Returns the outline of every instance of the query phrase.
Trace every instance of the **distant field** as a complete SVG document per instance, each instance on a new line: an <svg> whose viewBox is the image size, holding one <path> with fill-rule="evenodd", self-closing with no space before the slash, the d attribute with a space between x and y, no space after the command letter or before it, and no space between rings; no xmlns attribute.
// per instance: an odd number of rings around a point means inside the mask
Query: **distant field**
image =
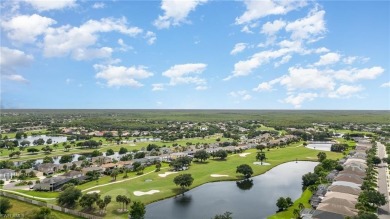
<svg viewBox="0 0 390 219"><path fill-rule="evenodd" d="M24 122L39 118L49 119L52 118L67 118L78 115L85 121L92 122L97 118L105 123L114 120L119 120L123 123L130 119L147 119L151 121L192 121L197 122L218 121L241 120L256 120L268 126L273 126L295 124L306 124L327 122L346 123L363 123L361 124L376 123L383 124L390 123L390 110L376 111L364 111L358 110L354 111L348 110L273 110L79 110L75 109L73 110L2 110L1 115L2 123Z"/></svg>

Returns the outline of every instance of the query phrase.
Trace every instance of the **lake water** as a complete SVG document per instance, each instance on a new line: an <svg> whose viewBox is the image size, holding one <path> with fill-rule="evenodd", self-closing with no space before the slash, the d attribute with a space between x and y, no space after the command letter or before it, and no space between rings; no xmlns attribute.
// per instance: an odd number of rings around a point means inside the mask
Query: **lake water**
<svg viewBox="0 0 390 219"><path fill-rule="evenodd" d="M33 146L33 141L38 139L41 138L45 141L45 145L46 143L46 141L51 138L53 142L52 144L58 143L62 143L67 141L67 137L65 136L52 136L40 135L38 136L29 136L26 138L19 139L18 142L20 143L25 140L29 141L30 142L30 146Z"/></svg>
<svg viewBox="0 0 390 219"><path fill-rule="evenodd" d="M147 205L146 210L146 219L159 219L163 218L178 219L194 219L203 218L207 219L212 218L217 214L221 214L227 211L233 212L233 218L257 219L266 217L273 214L277 211L276 202L279 197L289 197L293 200L299 198L302 192L301 177L305 174L314 170L314 167L319 163L313 162L298 161L282 164L261 175L252 178L254 184L248 183L239 187L235 181L208 183L198 187L185 193L185 196L180 196L163 200Z"/></svg>
<svg viewBox="0 0 390 219"><path fill-rule="evenodd" d="M305 147L312 149L324 151L331 151L331 145L333 144L327 144L321 143L323 144L315 143L317 144L312 143L314 144L309 144Z"/></svg>
<svg viewBox="0 0 390 219"><path fill-rule="evenodd" d="M91 154L89 153L85 153L83 154L73 154L72 153L73 157L71 162L78 161L78 158L82 155L87 156L85 157L90 157ZM53 156L50 154L49 154L46 156L52 157L54 162L54 164L60 164L59 162L62 156ZM114 155L106 156L114 159L115 159L119 161L122 156L125 154L121 155L117 152L114 152ZM13 163L17 166L21 165L24 161L16 161ZM43 163L43 159L36 159L35 165L36 164ZM102 152L103 154L104 157L106 153L106 152Z"/></svg>

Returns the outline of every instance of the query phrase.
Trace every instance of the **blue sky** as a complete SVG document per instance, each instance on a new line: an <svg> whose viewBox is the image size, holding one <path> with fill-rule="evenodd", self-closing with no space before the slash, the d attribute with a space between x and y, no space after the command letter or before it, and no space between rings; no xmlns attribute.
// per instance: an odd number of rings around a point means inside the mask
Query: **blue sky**
<svg viewBox="0 0 390 219"><path fill-rule="evenodd" d="M1 1L1 108L55 108L185 109L390 109L390 1L215 1L210 0L152 1L91 1L81 0L49 1L21 0L19 1Z"/></svg>

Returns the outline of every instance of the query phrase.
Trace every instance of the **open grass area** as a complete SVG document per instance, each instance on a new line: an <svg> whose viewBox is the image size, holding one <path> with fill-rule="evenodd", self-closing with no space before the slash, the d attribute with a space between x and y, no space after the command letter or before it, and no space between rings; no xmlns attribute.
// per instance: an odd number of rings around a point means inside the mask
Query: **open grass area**
<svg viewBox="0 0 390 219"><path fill-rule="evenodd" d="M12 208L6 212L11 216L11 218L16 218L17 215L20 215L22 219L23 218L27 215L31 213L30 212L35 210L39 210L41 208L38 206L34 205L24 202L15 199L9 198L8 198L10 201L12 205ZM81 217L79 217L73 216L68 214L64 214L64 213L58 211L52 210L51 213L55 218L60 219L77 219ZM12 217L12 215L16 216L14 217ZM0 197L3 198L5 197Z"/></svg>
<svg viewBox="0 0 390 219"><path fill-rule="evenodd" d="M43 198L54 198L58 197L59 193L60 192L53 192L37 191L21 190L14 190L16 191L27 195Z"/></svg>
<svg viewBox="0 0 390 219"><path fill-rule="evenodd" d="M294 214L293 213L294 209L299 209L299 203L301 203L307 208L311 208L309 201L312 195L312 192L307 189L301 194L301 197L294 201L294 202L293 206L289 207L286 211L278 212L275 214L268 217L268 219L284 219L295 218Z"/></svg>
<svg viewBox="0 0 390 219"><path fill-rule="evenodd" d="M118 194L127 195L133 201L141 201L146 204L173 196L177 195L179 191L178 187L173 183L173 179L176 175L184 173L191 173L195 180L191 188L193 188L208 182L227 180L236 180L241 178L241 175L235 173L237 166L245 163L250 165L253 169L255 176L263 173L278 165L288 161L303 160L316 161L319 151L302 147L300 142L291 145L285 148L273 149L266 152L267 162L272 165L264 166L254 165L256 150L254 149L247 150L246 153L250 153L246 157L242 157L237 154L230 155L226 161L209 160L204 163L193 162L189 170L183 171L163 178L157 175L169 170L167 169L162 169L161 172L148 173L154 170L153 166L146 168L143 175L137 178L118 183L90 189L84 192L99 190L101 196L110 195L115 199ZM114 201L107 207L107 218L119 217L124 219L128 214L119 214L115 211L121 206ZM98 182L94 181L78 186L82 190L111 182L111 177L106 176L101 178ZM133 191L139 191L146 192L151 190L157 190L161 191L152 195L135 196ZM342 158L342 153L326 152L328 157L332 159ZM229 177L222 178L214 178L209 175L218 174L229 175ZM117 177L117 181L122 180L123 173ZM136 177L135 173L130 173L129 178Z"/></svg>
<svg viewBox="0 0 390 219"><path fill-rule="evenodd" d="M362 134L366 135L368 134L376 136L375 135L377 134L370 132L362 131L348 130L344 129L340 129L334 130L333 128L334 132L338 133L347 134Z"/></svg>

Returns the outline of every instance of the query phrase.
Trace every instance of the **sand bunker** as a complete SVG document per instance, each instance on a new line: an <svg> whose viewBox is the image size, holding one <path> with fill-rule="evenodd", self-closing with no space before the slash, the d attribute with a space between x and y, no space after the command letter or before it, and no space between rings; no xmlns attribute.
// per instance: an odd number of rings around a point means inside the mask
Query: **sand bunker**
<svg viewBox="0 0 390 219"><path fill-rule="evenodd" d="M165 177L169 175L177 173L178 172L166 172L163 174L158 174L159 177Z"/></svg>
<svg viewBox="0 0 390 219"><path fill-rule="evenodd" d="M226 175L214 174L209 175L212 177L227 177L230 175Z"/></svg>
<svg viewBox="0 0 390 219"><path fill-rule="evenodd" d="M87 192L87 194L98 193L100 193L100 190L95 190Z"/></svg>
<svg viewBox="0 0 390 219"><path fill-rule="evenodd" d="M253 164L258 165L264 165L265 166L266 165L270 165L270 163L263 162L262 164L260 163L262 162L253 162Z"/></svg>
<svg viewBox="0 0 390 219"><path fill-rule="evenodd" d="M241 157L245 157L251 153L242 153L238 155Z"/></svg>
<svg viewBox="0 0 390 219"><path fill-rule="evenodd" d="M132 193L136 196L151 195L155 193L161 192L158 190L151 190L147 192L135 191Z"/></svg>

